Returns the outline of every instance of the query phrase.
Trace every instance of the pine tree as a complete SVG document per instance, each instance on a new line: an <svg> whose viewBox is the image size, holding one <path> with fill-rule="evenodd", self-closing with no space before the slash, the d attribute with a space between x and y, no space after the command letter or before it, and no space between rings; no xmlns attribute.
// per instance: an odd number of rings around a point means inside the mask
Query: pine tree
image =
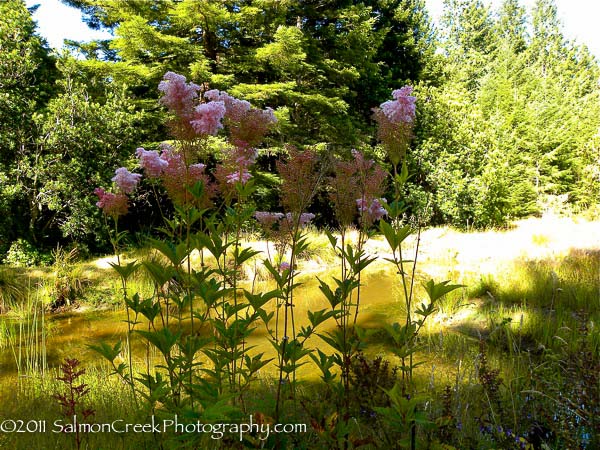
<svg viewBox="0 0 600 450"><path fill-rule="evenodd" d="M504 0L501 5L497 22L498 35L503 45L508 46L514 54L521 54L527 47L528 38L526 10L520 4L519 0Z"/></svg>
<svg viewBox="0 0 600 450"><path fill-rule="evenodd" d="M358 3L347 0L307 1L286 1L248 0L240 2L225 1L169 0L142 2L125 2L113 0L66 0L70 4L83 10L90 25L112 29L116 38L107 44L80 46L80 50L92 56L107 47L111 52L104 61L98 57L85 63L90 71L104 77L109 72L114 79L126 82L142 97L156 99L156 93L152 88L167 70L182 73L197 83L206 83L206 87L224 90L261 106L275 107L280 120L280 134L270 145L325 143L336 148L371 141L371 108L388 98L390 90L409 80L427 76L428 59L433 55L430 28L422 0L381 0Z"/></svg>
<svg viewBox="0 0 600 450"><path fill-rule="evenodd" d="M453 76L465 82L470 91L474 92L477 88L477 80L483 76L490 60L497 45L497 35L490 9L480 0L444 0L445 7L442 22L445 32L444 45L454 71Z"/></svg>
<svg viewBox="0 0 600 450"><path fill-rule="evenodd" d="M592 162L583 155L600 126L600 105L598 101L600 90L597 84L600 73L598 65L585 48L578 47L565 40L562 34L555 4L552 0L537 0L533 12L533 38L527 51L528 63L527 73L530 81L525 88L529 110L530 140L536 144L532 150L532 157L536 162L536 169L538 176L539 193L552 195L565 194L575 189L582 176L581 168Z"/></svg>
<svg viewBox="0 0 600 450"><path fill-rule="evenodd" d="M564 39L552 0L539 0L533 12L532 36L528 37L526 17L523 9L516 0L505 0L495 22L487 22L492 16L478 1L446 1L448 9L445 14L448 82L438 89L428 90L424 114L434 116L425 120L417 152L428 168L426 178L434 194L434 204L438 220L464 225L468 222L479 226L500 225L510 219L538 212L548 196L567 194L571 202L585 208L598 202L598 165L597 156L592 156L597 148L600 111L598 79L600 74L598 65L585 48L576 46ZM443 126L431 126L434 120L442 121ZM480 30L473 34L465 30Z"/></svg>

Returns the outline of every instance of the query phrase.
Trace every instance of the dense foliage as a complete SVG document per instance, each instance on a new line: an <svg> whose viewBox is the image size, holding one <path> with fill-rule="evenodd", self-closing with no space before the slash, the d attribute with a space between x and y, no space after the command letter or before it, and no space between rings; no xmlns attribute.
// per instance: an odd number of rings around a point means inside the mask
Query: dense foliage
<svg viewBox="0 0 600 450"><path fill-rule="evenodd" d="M265 206L277 205L278 187L274 160L287 143L303 147L313 145L323 154L347 156L352 148L364 149L389 169L391 163L377 147L371 106L383 102L391 91L410 81L421 104L409 157L410 207L426 222L481 227L504 225L510 219L542 212L557 200L574 209L597 208L600 192L600 163L598 156L600 111L599 64L587 49L563 38L553 0L537 0L530 19L517 0L506 0L495 14L479 0L447 0L439 35L434 32L422 0L336 1L184 1L125 2L114 0L63 0L82 11L90 27L110 29L114 39L87 43L68 42L71 53L54 54L35 33L35 25L22 0L9 0L0 4L0 119L0 252L20 253L29 244L43 250L74 239L96 250L108 243L99 231L103 220L93 206L93 186L108 182L116 166L129 164L136 146L168 140L163 108L157 108L158 82L166 71L181 73L205 90L219 89L260 106L273 108L279 124L263 145L257 163L257 189ZM314 200L320 212L317 223L337 225L325 193L319 193ZM157 205L141 201L136 205L150 217L157 217ZM144 225L130 223L133 231Z"/></svg>
<svg viewBox="0 0 600 450"><path fill-rule="evenodd" d="M552 0L537 0L530 24L518 0L506 0L495 15L478 0L447 0L440 37L433 32L421 0L326 1L62 0L83 11L90 26L110 28L115 38L104 42L69 43L71 53L53 54L39 37L22 0L0 2L0 181L0 249L8 266L52 264L51 279L26 283L14 266L0 269L0 314L22 311L25 320L0 320L0 350L11 349L20 379L43 381L36 404L84 425L100 425L121 401L132 423L171 417L189 423L239 426L254 415L261 423L305 424L304 434L218 436L199 433L195 427L142 435L83 435L78 428L55 438L83 449L98 439L154 448L482 448L597 448L600 411L598 400L598 251L580 250L546 260L520 261L502 283L478 266L467 271L449 249L447 277L465 285L431 279L420 258L423 225L433 222L482 227L505 225L512 218L543 212L556 200L571 208L597 208L600 185L598 160L599 66L588 51L563 39ZM45 308L57 311L73 306L88 295L122 304L125 328L88 343L105 364L97 367L96 379L119 378L105 403L77 359L66 358L49 404L46 348ZM114 257L96 260L91 271L111 287L91 294L91 279L72 265L82 249L106 250L110 244ZM377 297L379 313L367 299L366 288L381 264L389 266L390 290ZM10 447L19 437L9 427L20 422L3 416L0 445ZM41 420L29 420L27 442L44 439ZM301 271L327 253L327 271ZM319 298L311 299L303 290L309 277ZM305 226L329 224L318 236ZM26 383L19 380L16 399L24 395ZM125 248L141 236L144 248ZM250 228L262 241L245 239ZM18 407L33 414L32 402ZM542 246L548 236L532 236ZM0 414L12 413L7 401Z"/></svg>
<svg viewBox="0 0 600 450"><path fill-rule="evenodd" d="M480 1L448 1L443 23L446 35L443 43L448 78L441 86L422 91L427 110L422 120L421 143L415 152L433 194L436 220L461 225L490 226L504 224L510 219L542 211L550 199L560 196L574 206L584 209L597 204L600 198L598 171L598 133L600 102L598 81L600 74L597 62L586 49L566 41L561 34L555 6L551 0L540 0L535 4L530 36L525 11L516 0L506 0L495 17Z"/></svg>
<svg viewBox="0 0 600 450"><path fill-rule="evenodd" d="M28 168L34 156L36 148L35 142L38 132L32 119L37 112L44 108L52 93L55 74L54 61L48 54L48 50L42 46L40 38L35 35L35 26L22 2L1 2L0 7L0 120L1 126L0 139L0 252L6 250L11 241L24 235L33 240L32 234L34 226L28 219L28 213L35 201L35 194L25 187L30 179L36 176Z"/></svg>

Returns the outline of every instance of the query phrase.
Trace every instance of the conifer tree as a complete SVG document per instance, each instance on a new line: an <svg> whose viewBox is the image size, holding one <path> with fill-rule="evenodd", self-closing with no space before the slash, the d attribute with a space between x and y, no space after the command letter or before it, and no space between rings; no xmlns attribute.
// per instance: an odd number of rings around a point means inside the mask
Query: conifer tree
<svg viewBox="0 0 600 450"><path fill-rule="evenodd" d="M63 0L82 10L91 26L111 29L116 37L110 42L79 46L80 50L93 57L108 48L109 52L86 62L91 77L108 75L132 85L133 91L147 98L157 98L151 88L167 70L185 74L188 78L209 88L224 90L258 105L275 107L280 120L280 136L270 145L279 145L283 142L299 144L326 143L334 147L346 147L371 140L371 107L388 97L390 89L427 75L428 60L433 54L431 31L422 0L381 0L358 3L347 0L305 1L290 0L286 1L248 0L240 2L226 1L168 0L141 2L125 2L113 0Z"/></svg>
<svg viewBox="0 0 600 450"><path fill-rule="evenodd" d="M598 161L592 155L598 144L599 109L598 64L585 48L570 43L563 37L554 2L550 0L539 0L533 10L532 35L528 37L526 13L517 0L505 0L495 18L476 0L446 1L444 46L447 53L447 82L439 88L426 91L428 102L424 104L421 139L416 152L424 162L427 184L433 192L436 220L483 226L504 224L509 219L541 212L549 197L566 194L575 207L588 207L598 202L598 183L592 174L598 172ZM433 125L434 120L442 121L442 126Z"/></svg>

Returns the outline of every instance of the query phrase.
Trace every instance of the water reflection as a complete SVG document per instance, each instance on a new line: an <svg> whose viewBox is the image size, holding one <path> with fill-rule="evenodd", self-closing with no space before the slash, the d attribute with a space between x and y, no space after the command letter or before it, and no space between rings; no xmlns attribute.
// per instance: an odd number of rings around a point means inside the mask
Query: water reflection
<svg viewBox="0 0 600 450"><path fill-rule="evenodd" d="M97 365L102 364L100 356L87 346L104 341L112 345L120 340L125 340L127 328L125 311L99 310L91 310L83 312L68 312L57 314L48 314L43 319L37 316L35 325L31 320L22 320L0 317L0 329L4 337L0 342L0 378L13 377L17 375L20 355L21 371L25 368L24 359L34 360L39 364L43 362L50 368L57 367L66 357L79 359L87 365ZM359 322L365 327L376 328L387 322L399 321L403 316L403 302L398 301L399 295L394 278L385 272L378 272L364 277L362 281ZM295 309L297 329L308 324L307 314L309 310L329 309L329 305L318 288L318 282L315 276L300 277L301 286L295 291ZM255 346L254 352L272 353L272 347L267 341L264 328L259 326L248 343ZM134 360L141 364L145 359L147 351L145 343L134 335L132 341ZM144 318L139 317L136 329L146 330L148 325ZM321 332L331 330L336 324L331 320L320 328ZM270 289L269 283L255 284L255 290ZM184 321L181 326L189 328L189 323ZM274 310L275 304L269 306ZM152 348L151 355L156 353ZM320 340L315 336L312 340Z"/></svg>

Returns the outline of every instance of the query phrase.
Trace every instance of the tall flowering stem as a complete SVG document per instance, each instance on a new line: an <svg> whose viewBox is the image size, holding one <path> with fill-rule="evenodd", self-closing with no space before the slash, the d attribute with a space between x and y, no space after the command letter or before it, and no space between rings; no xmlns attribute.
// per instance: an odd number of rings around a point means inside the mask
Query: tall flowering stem
<svg viewBox="0 0 600 450"><path fill-rule="evenodd" d="M406 260L403 255L403 247L404 241L413 231L410 224L403 224L403 217L405 210L401 202L402 190L408 178L408 172L405 157L412 135L412 131L416 115L416 97L412 96L413 88L408 85L392 92L393 100L382 103L379 108L374 108L374 117L378 125L378 136L388 155L393 167L394 200L388 208L390 224L382 221L381 228L386 238L392 230L398 239L394 239L392 247L393 260L401 277L401 282L405 299L406 313L405 325L408 330L412 323L412 294L414 283L414 272L416 267L420 237L420 227L417 231L417 241L416 250L413 260L412 274L410 279L405 269ZM412 369L407 372L403 372L403 376L407 373L409 385L412 383ZM412 367L412 356L411 352L409 368ZM402 163L402 170L398 172L398 166Z"/></svg>
<svg viewBox="0 0 600 450"><path fill-rule="evenodd" d="M307 216L304 212L310 204L319 184L320 174L317 170L318 157L312 150L300 151L294 148L288 148L290 156L286 162L278 161L277 166L279 174L283 182L281 196L282 205L287 212L282 223L282 229L289 237L291 253L289 263L291 267L295 267L298 251L297 247L301 239L300 229L314 216ZM295 340L295 324L293 310L293 290L289 288L285 304L284 337L288 335L288 318L291 323L293 337ZM293 271L287 285L291 287L294 281Z"/></svg>
<svg viewBox="0 0 600 450"><path fill-rule="evenodd" d="M229 321L233 320L233 329L228 372L230 387L241 392L242 386L242 378L241 363L236 355L246 353L245 340L241 338L237 325L240 321L240 306L241 300L239 282L241 274L242 263L246 260L246 256L254 256L255 252L241 248L241 236L243 224L254 212L253 207L247 203L254 190L249 170L256 157L256 150L238 146L234 151L230 152L223 163L217 169L215 175L220 185L220 189L225 197L226 213L224 234L226 247L231 245L233 252L231 256L233 267L231 271L226 273L228 252L223 253L223 271L226 287L230 287L233 297L233 315L228 312L228 307L225 297L223 297L222 315L223 325L226 326ZM229 241L231 235L233 236L233 240Z"/></svg>
<svg viewBox="0 0 600 450"><path fill-rule="evenodd" d="M281 262L277 269L270 267L281 288L280 303L277 308L275 339L274 345L278 352L278 364L279 372L277 390L275 417L278 418L282 404L282 385L289 380L284 380L284 373L292 375L291 384L291 396L295 399L296 371L298 360L308 353L303 346L315 325L309 330L305 330L301 335L297 334L294 311L294 294L297 259L298 254L307 248L307 243L301 229L315 216L305 212L316 193L321 177L319 166L318 156L311 148L304 151L291 147L288 148L289 156L286 161L278 161L277 166L278 172L282 180L281 197L281 202L286 214L277 217L279 233L282 241L286 242L290 249L289 261ZM279 330L280 308L283 308L283 330ZM263 222L272 219L263 216Z"/></svg>
<svg viewBox="0 0 600 450"><path fill-rule="evenodd" d="M364 155L358 151L354 150L352 152L354 160L355 171L354 176L356 183L357 191L356 206L358 210L358 240L356 244L356 252L360 257L364 256L364 245L371 235L371 229L374 224L388 214L383 205L387 203L386 199L381 197L383 193L385 185L385 180L387 175L383 169L372 160L365 159ZM361 278L362 271L367 267L357 266L362 268L356 274L358 282L358 286L356 290L356 302L353 323L355 327L358 317L360 304Z"/></svg>
<svg viewBox="0 0 600 450"><path fill-rule="evenodd" d="M321 290L330 303L337 325L337 330L320 336L337 352L329 360L339 366L344 393L344 420L349 420L350 397L350 374L352 358L360 351L362 330L357 326L357 322L360 305L361 273L375 259L365 254L364 245L372 233L371 226L388 213L380 206L385 203L385 199L381 199L386 174L374 161L365 159L364 154L353 149L351 161L335 161L333 165L335 175L329 178L329 193L340 228L340 245L337 238L328 232L328 237L341 263L341 275L339 279L334 279L336 286L332 289L325 281L319 280ZM355 243L348 242L347 233L356 220L358 224L358 236ZM324 377L328 372L328 366L322 364L321 360L312 358L324 372Z"/></svg>
<svg viewBox="0 0 600 450"><path fill-rule="evenodd" d="M133 370L133 363L131 341L131 336L134 326L137 321L131 317L130 302L127 289L127 278L138 268L135 262L125 265L122 264L119 250L119 244L124 235L118 231L118 221L119 217L127 214L128 210L128 199L127 194L131 194L136 188L141 178L141 174L136 174L129 172L126 168L122 167L115 170L115 175L112 179L115 185L117 193L108 192L101 188L97 188L93 191L98 197L98 201L96 204L102 211L106 221L109 216L114 222L114 236L106 222L109 233L109 237L117 262L111 264L112 268L120 275L122 294L126 309L128 330L127 329L126 342L129 366L129 374L125 374L125 369L121 367L115 368L117 373L128 383L132 390L132 396L137 406L137 398L134 381ZM114 358L110 361L113 362Z"/></svg>
<svg viewBox="0 0 600 450"><path fill-rule="evenodd" d="M183 285L189 305L192 333L194 335L195 319L194 306L191 282L192 272L191 262L192 240L192 226L202 218L204 211L212 205L211 200L215 193L213 186L207 173L205 164L196 162L199 154L205 153L205 144L209 136L217 134L223 127L222 122L226 112L224 102L202 102L199 85L187 81L184 76L167 71L158 87L162 94L159 102L167 107L172 116L169 122L171 133L176 140L176 145L162 144L160 157L155 153L140 151L138 157L148 176L152 178L159 178L169 197L175 206L180 222L178 233L186 248L185 277Z"/></svg>
<svg viewBox="0 0 600 450"><path fill-rule="evenodd" d="M437 304L443 296L461 286L448 284L448 281L437 283L432 280L422 284L429 298L429 304L423 303L413 311L414 291L414 284L421 232L420 221L416 220L416 229L406 218L406 209L401 198L409 176L406 161L406 153L412 137L412 129L415 121L416 99L412 94L412 87L407 86L392 92L393 100L385 102L374 110L374 117L378 125L378 136L389 157L393 167L394 200L388 205L379 204L388 212L388 220L381 220L379 226L380 231L385 237L392 251L392 258L388 259L395 266L395 270L400 276L405 301L406 317L403 325L396 323L386 328L394 343L393 352L401 359L402 381L399 387L397 383L392 390L388 391L397 417L411 417L407 412L412 411L412 418L406 420L405 426L409 433L408 438L411 450L416 448L416 430L417 424L414 418L421 406L415 392L413 377L414 363L413 358L418 346L417 341L419 334L427 319L437 311ZM408 237L416 233L416 243L412 266L409 274L403 249Z"/></svg>
<svg viewBox="0 0 600 450"><path fill-rule="evenodd" d="M225 296L223 296L220 317L223 327L229 327L233 330L230 342L236 343L229 346L229 355L227 365L229 384L232 389L236 386L238 391L242 391L243 379L245 375L239 355L245 355L247 351L243 328L247 326L239 327L244 321L239 313L249 305L241 303L239 280L242 263L257 253L247 249L241 249L241 235L243 224L253 215L254 210L249 201L254 191L251 169L256 160L258 153L254 146L260 143L268 131L276 122L272 109L260 110L252 107L249 102L236 99L226 93L212 90L205 93L204 97L212 103L223 103L225 110L223 121L233 147L225 148L223 161L216 169L214 175L224 202L225 215L222 232L225 247L232 247L233 251L231 255L226 252L222 253L221 268L226 289L230 289L233 297L233 308L230 308ZM230 256L233 261L233 270L227 270L227 261Z"/></svg>
<svg viewBox="0 0 600 450"><path fill-rule="evenodd" d="M152 178L160 178L180 217L180 239L185 239L185 246L188 250L186 261L186 278L185 287L189 304L192 330L194 334L194 313L191 288L189 281L191 276L191 232L193 224L202 216L202 208L209 207L212 194L210 181L205 171L205 164L193 162L203 150L204 144L208 136L215 135L223 126L222 121L225 114L225 105L221 102L198 103L201 86L187 82L185 76L167 71L158 87L162 94L159 102L168 108L171 115L169 122L172 135L177 141L177 149L168 144L161 145L161 154L138 149L137 155L148 176Z"/></svg>
<svg viewBox="0 0 600 450"><path fill-rule="evenodd" d="M236 99L223 91L209 90L203 96L212 103L222 104L224 108L223 122L234 147L225 150L224 160L217 168L214 174L224 201L226 216L224 233L225 237L225 246L232 246L234 269L226 276L227 258L227 251L222 254L223 279L232 290L234 315L233 341L238 342L239 337L237 324L240 320L239 295L240 291L238 280L242 262L249 252L240 248L241 232L243 224L251 215L252 209L248 207L247 203L254 190L250 169L257 157L257 150L253 147L260 143L264 136L276 122L272 109L260 110L252 107L249 102ZM231 356L228 365L230 387L236 385L241 391L242 373L238 369L238 357L239 349L236 344L230 347ZM221 320L225 325L228 319L226 298L222 299ZM245 354L245 342L242 338L241 353ZM228 241L233 235L233 242Z"/></svg>

